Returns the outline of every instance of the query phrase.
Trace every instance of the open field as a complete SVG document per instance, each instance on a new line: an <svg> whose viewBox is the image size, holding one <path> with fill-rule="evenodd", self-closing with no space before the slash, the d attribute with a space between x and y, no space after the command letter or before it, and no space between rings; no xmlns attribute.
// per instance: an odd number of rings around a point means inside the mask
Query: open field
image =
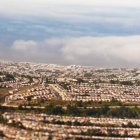
<svg viewBox="0 0 140 140"><path fill-rule="evenodd" d="M10 94L8 93L9 91L10 90L13 88L0 88L0 103L3 103L4 102L4 98L8 95Z"/></svg>

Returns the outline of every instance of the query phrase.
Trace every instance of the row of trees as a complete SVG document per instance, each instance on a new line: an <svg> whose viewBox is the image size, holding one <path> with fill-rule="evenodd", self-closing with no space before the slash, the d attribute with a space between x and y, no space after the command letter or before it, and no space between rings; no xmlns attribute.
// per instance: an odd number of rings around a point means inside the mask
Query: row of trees
<svg viewBox="0 0 140 140"><path fill-rule="evenodd" d="M131 81L124 81L114 80L110 80L110 83L113 84L115 84L126 85L131 86L135 84Z"/></svg>
<svg viewBox="0 0 140 140"><path fill-rule="evenodd" d="M124 81L114 80L110 80L110 83L113 84L118 84L123 85L134 86L132 85L140 86L140 81L138 80L132 81L134 82L130 81Z"/></svg>
<svg viewBox="0 0 140 140"><path fill-rule="evenodd" d="M29 111L35 112L51 114L55 115L59 115L76 116L82 116L101 117L106 117L129 118L140 118L140 108L134 107L135 108L131 108L123 106L122 106L118 108L110 108L107 106L96 108L88 109L90 108L81 108L74 106L69 105L66 107L59 106L55 106L50 104L51 105L46 106L45 109L36 109L31 107L30 109L20 106L19 108L5 107L0 106L0 112L11 111L20 111L20 112L24 111L31 112Z"/></svg>
<svg viewBox="0 0 140 140"><path fill-rule="evenodd" d="M32 100L32 96L28 96L30 97L27 97L27 101L29 102L20 103L21 105L30 106L45 106L50 105L57 106L59 105L64 107L65 106L72 105L70 106L81 107L85 107L83 108L92 107L97 107L112 106L123 106L123 102L122 104L119 100L118 102L115 98L112 98L112 100L108 102L108 101L93 102L93 101L84 102L80 101L69 101L55 100L57 99L52 100L40 99L36 100ZM129 105L128 103L127 105Z"/></svg>
<svg viewBox="0 0 140 140"><path fill-rule="evenodd" d="M67 106L67 108L66 109L62 108L64 107L58 106L49 105L48 107L47 105L45 112L49 114L59 115L63 115L78 116L84 116L101 117L109 117L126 118L140 118L140 109L136 107L132 108L125 107L123 106L119 108L110 108L107 106L102 107L98 108L88 109L84 108L80 108L73 106Z"/></svg>

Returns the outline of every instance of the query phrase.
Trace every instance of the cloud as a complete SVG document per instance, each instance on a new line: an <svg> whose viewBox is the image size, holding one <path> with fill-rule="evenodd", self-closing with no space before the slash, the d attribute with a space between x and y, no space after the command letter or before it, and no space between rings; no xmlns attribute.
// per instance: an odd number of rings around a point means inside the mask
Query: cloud
<svg viewBox="0 0 140 140"><path fill-rule="evenodd" d="M12 8L14 9L15 7L15 10L18 9L18 8L22 10L23 9L29 10L29 8L32 10L39 10L36 8L40 8L38 9L49 7L48 5L54 5L52 6L58 5L56 6L61 5L90 5L95 6L93 5L98 6L109 6L122 7L120 6L127 7L139 7L140 5L140 1L138 0L109 0L103 1L105 0L85 0L87 1L83 0L58 0L60 1L56 0L25 0L21 2L22 1L16 0L5 0L0 2L1 6L2 7L6 9L7 10L11 10L7 8Z"/></svg>
<svg viewBox="0 0 140 140"><path fill-rule="evenodd" d="M0 2L0 40L6 40L6 42L11 41L18 40L21 38L27 40L35 40L44 39L50 37L65 37L70 36L68 37L81 36L99 36L108 35L106 36L113 35L136 35L140 34L140 16L139 18L140 12L140 1L136 0L106 0L107 1L101 0L87 0L85 3L85 0L71 0L73 1L68 0L66 1L62 0L58 1L54 0L26 0L22 2L18 0L5 0Z"/></svg>
<svg viewBox="0 0 140 140"><path fill-rule="evenodd" d="M12 48L14 50L24 52L25 51L26 52L30 52L31 54L31 52L36 50L37 44L35 41L30 40L26 41L22 40L17 40L13 43Z"/></svg>
<svg viewBox="0 0 140 140"><path fill-rule="evenodd" d="M26 61L39 62L56 63L61 63L62 59L63 60L60 55L59 48L61 44L61 40L60 42L59 40L55 42L55 40L52 42L48 40L39 41L31 40L15 40L12 44L11 46L4 48L6 47L1 47L1 50L0 55L3 54L2 57L0 57L2 59L4 58L13 60L18 61ZM58 58L60 59L57 59Z"/></svg>
<svg viewBox="0 0 140 140"><path fill-rule="evenodd" d="M128 35L136 35L140 34L140 16L139 18L140 13L140 9L119 8L107 7L81 6L77 5L73 6L69 6L63 7L54 5L54 7L50 5L50 8L46 8L46 11L41 14L41 16L46 16L48 17L21 16L17 16L21 12L26 13L28 11L24 10L18 11L16 16L9 17L9 18L5 16L5 17L0 16L0 40L2 40L7 43L12 42L12 41L21 39L26 40L43 40L46 38L68 37L93 36L104 36L121 35L119 36ZM39 12L35 12L31 10L32 15L33 14L39 14ZM50 14L51 9L53 9L53 14Z"/></svg>
<svg viewBox="0 0 140 140"><path fill-rule="evenodd" d="M127 37L85 37L77 38L67 41L63 48L62 49L63 54L68 62L70 62L78 64L80 63L81 64L83 63L87 65L91 65L110 66L119 66L140 65L139 61L140 43L140 36L129 36Z"/></svg>
<svg viewBox="0 0 140 140"><path fill-rule="evenodd" d="M106 16L106 17L111 15L118 16L118 15L121 16L125 14L125 16L130 16L129 12L136 16L135 9L140 9L140 1L138 0L105 0L107 1L101 0L86 0L88 1L82 0L66 0L68 1L62 0L25 0L21 2L22 1L16 0L5 0L0 2L0 15L6 15L11 16L15 15L18 16L24 16L22 15L28 16L47 17L55 18L59 19L60 18L71 19L69 20L70 22L72 18L76 20L78 16L78 20L81 19L85 18L86 20L88 17L88 20L92 18L91 17L95 18L95 14L97 16L103 15L101 16ZM89 17L88 15L91 15L89 19ZM136 8L134 9L131 8Z"/></svg>
<svg viewBox="0 0 140 140"><path fill-rule="evenodd" d="M37 39L44 39L48 37L67 36L84 36L113 35L134 35L140 34L140 16L139 18L140 12L140 4L139 6L140 1L136 0L132 1L127 0L123 0L123 2L119 0L106 0L108 1L100 0L88 0L84 6L85 1L83 0L74 1L74 0L70 1L70 0L66 1L62 0L58 1L54 0L26 0L22 2L18 0L5 0L0 2L0 20L1 20L0 27L0 38L5 38L9 41L12 38L19 40L20 38L32 40ZM120 6L124 4L128 4L130 6ZM133 2L136 7L131 6ZM2 19L1 17L6 17ZM112 4L117 3L119 4Z"/></svg>
<svg viewBox="0 0 140 140"><path fill-rule="evenodd" d="M117 6L121 7L119 6L128 7L136 7L140 5L140 1L138 0L122 0L124 1L120 0L105 0L107 1L101 0L85 0L87 1L83 0L66 0L68 1L62 0L58 0L60 1L55 0L51 0L52 3L63 4L74 4L89 5L93 5L108 6Z"/></svg>
<svg viewBox="0 0 140 140"><path fill-rule="evenodd" d="M104 37L100 37L84 36L86 37L68 38L57 38L47 39L42 41L26 40L18 40L14 41L10 48L1 48L0 56L7 59L23 61L33 61L37 62L54 63L67 65L72 64L84 65L88 65L104 67L139 67L140 65L139 57L140 47L140 36L122 36L120 37L116 36Z"/></svg>

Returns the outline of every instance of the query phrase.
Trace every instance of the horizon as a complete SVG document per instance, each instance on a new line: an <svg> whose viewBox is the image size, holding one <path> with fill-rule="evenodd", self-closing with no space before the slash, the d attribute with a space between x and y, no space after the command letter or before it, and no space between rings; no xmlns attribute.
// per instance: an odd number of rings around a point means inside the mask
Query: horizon
<svg viewBox="0 0 140 140"><path fill-rule="evenodd" d="M70 64L72 65L63 64L49 63L42 62L28 61L23 61L9 60L4 60L0 59L0 63L4 63L2 62L7 63L24 63L22 64L27 63L31 64L35 64L39 65L37 64L46 65L53 65L65 67L73 66L86 67L90 67L96 69L113 69L111 70L116 69L140 69L139 67L103 67L92 65L80 65Z"/></svg>

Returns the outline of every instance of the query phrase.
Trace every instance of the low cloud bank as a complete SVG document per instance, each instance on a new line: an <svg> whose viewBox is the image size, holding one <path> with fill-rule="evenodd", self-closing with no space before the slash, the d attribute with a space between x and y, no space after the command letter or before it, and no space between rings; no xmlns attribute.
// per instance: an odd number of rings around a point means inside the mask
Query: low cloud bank
<svg viewBox="0 0 140 140"><path fill-rule="evenodd" d="M140 65L139 57L140 49L140 36L125 36L119 37L115 36L105 37L91 37L85 36L87 37L67 38L62 38L64 39L57 38L47 39L42 41L26 40L15 40L11 46L9 47L0 47L1 51L0 56L6 59L10 59L22 61L27 61L44 62L48 63L69 64L74 64L87 65L111 67L123 67L130 66L139 67Z"/></svg>

